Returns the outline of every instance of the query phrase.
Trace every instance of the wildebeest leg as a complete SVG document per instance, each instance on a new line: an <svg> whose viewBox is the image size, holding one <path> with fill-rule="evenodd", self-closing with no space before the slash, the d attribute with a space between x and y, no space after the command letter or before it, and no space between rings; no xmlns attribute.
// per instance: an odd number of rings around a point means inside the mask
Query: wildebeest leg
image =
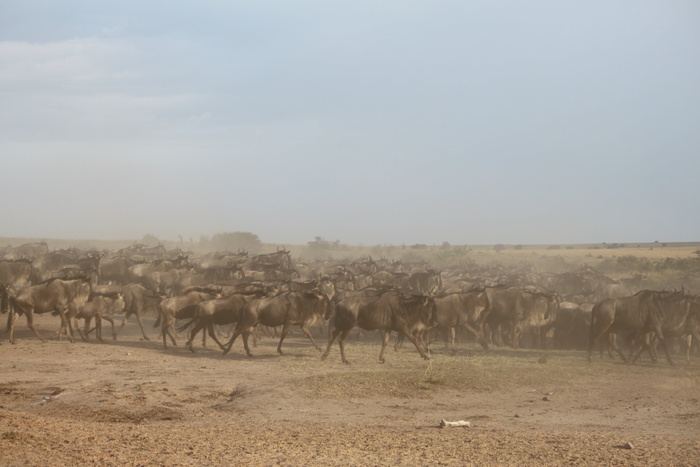
<svg viewBox="0 0 700 467"><path fill-rule="evenodd" d="M400 331L398 334L397 332L397 337L394 346L394 351L398 351L402 346L403 340L403 335Z"/></svg>
<svg viewBox="0 0 700 467"><path fill-rule="evenodd" d="M596 319L594 315L591 320L589 335L589 343L588 362L592 362L592 354L595 343L599 341L600 338L608 332L609 334L609 329L612 324L612 321L608 321L601 323L600 318Z"/></svg>
<svg viewBox="0 0 700 467"><path fill-rule="evenodd" d="M120 333L125 326L129 318L133 313L129 311L125 314L125 315L118 330L117 329L117 334ZM115 335L115 339L116 341L116 337Z"/></svg>
<svg viewBox="0 0 700 467"><path fill-rule="evenodd" d="M455 344L456 332L456 327L452 325L449 329L449 337L451 349L451 353L452 355L456 354Z"/></svg>
<svg viewBox="0 0 700 467"><path fill-rule="evenodd" d="M78 332L81 338L85 342L89 342L89 335L90 329L89 327L93 317L86 317L85 320L84 328L82 331L78 323L77 318L74 317L73 320L74 326Z"/></svg>
<svg viewBox="0 0 700 467"><path fill-rule="evenodd" d="M102 334L102 325L101 320L103 319L111 323L112 329L112 335L114 340L116 340L116 333L114 320L108 316L104 316L96 315L96 326L88 331L84 332L88 338L90 332L95 331L99 335L98 339L103 343Z"/></svg>
<svg viewBox="0 0 700 467"><path fill-rule="evenodd" d="M382 333L382 344L379 357L379 362L381 363L385 363L384 355L385 349L390 339L390 331L383 330ZM407 333L405 337L409 337ZM411 338L413 341L412 337Z"/></svg>
<svg viewBox="0 0 700 467"><path fill-rule="evenodd" d="M193 341L199 331L204 328L204 323L203 325L202 320L200 320L190 329L189 336L187 343L184 345L193 353L195 353L193 346Z"/></svg>
<svg viewBox="0 0 700 467"><path fill-rule="evenodd" d="M6 330L9 334L9 342L13 345L15 342L13 336L14 324L20 314L15 311L14 306L11 306L8 314Z"/></svg>
<svg viewBox="0 0 700 467"><path fill-rule="evenodd" d="M483 330L481 332L467 323L462 323L461 326L473 335L480 344L485 350L489 348L488 342L484 335ZM454 350L454 345L453 348Z"/></svg>
<svg viewBox="0 0 700 467"><path fill-rule="evenodd" d="M321 352L321 349L314 340L310 331L305 325L301 325L300 327L304 333L311 342L317 351ZM280 347L281 345L281 340L280 342Z"/></svg>
<svg viewBox="0 0 700 467"><path fill-rule="evenodd" d="M284 323L281 330L280 339L277 349L278 354L283 355L283 353L281 349L282 343L288 332L290 327L290 323ZM312 341L313 343L313 339L309 336L308 336Z"/></svg>
<svg viewBox="0 0 700 467"><path fill-rule="evenodd" d="M111 317L107 316L102 316L101 318L105 319L107 321L111 324L112 330L112 336L115 341L116 339L116 333L114 320Z"/></svg>
<svg viewBox="0 0 700 467"><path fill-rule="evenodd" d="M332 345L333 341L344 331L338 328L333 328L331 333L330 331L329 333L329 337L326 349L322 355L320 359L325 360L328 356L330 352Z"/></svg>
<svg viewBox="0 0 700 467"><path fill-rule="evenodd" d="M142 332L143 340L147 341L151 341L150 340L146 334L144 328L143 322L139 312L138 311L134 313L136 317L137 321L138 324Z"/></svg>
<svg viewBox="0 0 700 467"><path fill-rule="evenodd" d="M26 312L25 313L27 321L27 326L41 341L45 342L46 340L39 333L36 329L33 324L33 310L30 310ZM12 331L10 331L11 341L13 344L15 340L12 340Z"/></svg>
<svg viewBox="0 0 700 467"><path fill-rule="evenodd" d="M239 329L238 325L231 338L225 346L226 347L223 352L223 355L226 355L231 349L233 344L238 336L239 336L243 333L243 329Z"/></svg>
<svg viewBox="0 0 700 467"><path fill-rule="evenodd" d="M657 359L652 349L650 344L654 338L654 336L647 333L640 337L634 336L629 340L630 350L630 363L635 364L638 359L641 355L644 350L647 350L653 363L657 363ZM639 347L635 354L634 348L636 343L639 343ZM639 339L639 342L636 341Z"/></svg>
<svg viewBox="0 0 700 467"><path fill-rule="evenodd" d="M72 333L72 327L65 308L59 308L58 311L61 318L61 325L58 332L59 341L61 340L61 336L64 329L68 339L70 343L73 343L74 341Z"/></svg>
<svg viewBox="0 0 700 467"><path fill-rule="evenodd" d="M222 350L225 348L223 344L219 341L214 324L210 322L207 326L207 330L210 336L217 344Z"/></svg>
<svg viewBox="0 0 700 467"><path fill-rule="evenodd" d="M341 332L340 334L339 341L339 345L341 356L341 361L345 364L349 365L351 363L346 359L345 352L345 341L350 333L352 329L351 327L350 329L346 329ZM329 347L330 349L330 345L329 343Z"/></svg>
<svg viewBox="0 0 700 467"><path fill-rule="evenodd" d="M170 338L172 342L173 346L177 346L176 339L173 326L171 322L166 329L167 333Z"/></svg>
<svg viewBox="0 0 700 467"><path fill-rule="evenodd" d="M664 337L661 329L660 326L656 326L656 336L658 339L666 356L669 365L675 365L670 355L670 354L667 343L667 339Z"/></svg>
<svg viewBox="0 0 700 467"><path fill-rule="evenodd" d="M608 340L611 348L617 352L617 353L623 361L625 363L629 363L628 359L624 354L619 347L617 343L617 339L616 338L612 338ZM611 336L614 334L610 334Z"/></svg>
<svg viewBox="0 0 700 467"><path fill-rule="evenodd" d="M102 336L102 327L101 318L98 313L95 317L95 324L96 338L102 343L104 343Z"/></svg>
<svg viewBox="0 0 700 467"><path fill-rule="evenodd" d="M162 316L162 326L161 331L164 349L167 349L167 337L169 336L172 341L174 347L177 345L174 337L171 330L172 326L172 321L175 320L167 316Z"/></svg>
<svg viewBox="0 0 700 467"><path fill-rule="evenodd" d="M403 331L405 336L412 342L418 351L421 357L426 360L430 359L427 348L421 348L421 339L414 337L412 333L406 328Z"/></svg>
<svg viewBox="0 0 700 467"><path fill-rule="evenodd" d="M248 343L248 339L249 337L252 333L250 327L243 332L243 334L244 348L248 357L253 357L253 355L251 351L250 350ZM279 348L278 346L278 350L279 352Z"/></svg>

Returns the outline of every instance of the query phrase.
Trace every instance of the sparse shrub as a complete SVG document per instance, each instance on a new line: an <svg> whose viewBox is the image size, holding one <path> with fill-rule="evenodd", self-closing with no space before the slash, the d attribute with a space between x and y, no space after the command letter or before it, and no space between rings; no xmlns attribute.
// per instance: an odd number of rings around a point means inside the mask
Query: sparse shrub
<svg viewBox="0 0 700 467"><path fill-rule="evenodd" d="M208 245L211 249L227 251L236 251L240 249L248 251L250 253L256 253L262 249L262 243L257 235L249 232L226 232L216 234L208 241Z"/></svg>

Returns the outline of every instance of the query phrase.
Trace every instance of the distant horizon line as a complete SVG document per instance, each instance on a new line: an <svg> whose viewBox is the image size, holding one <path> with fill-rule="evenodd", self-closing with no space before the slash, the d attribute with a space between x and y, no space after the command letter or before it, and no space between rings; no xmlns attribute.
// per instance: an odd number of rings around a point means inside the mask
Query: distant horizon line
<svg viewBox="0 0 700 467"><path fill-rule="evenodd" d="M664 246L700 246L700 240L692 241L656 241L596 242L578 242L574 243L558 242L530 243L506 243L502 242L488 243L454 243L445 241L437 243L403 243L399 244L387 243L375 243L371 244L361 243L347 243L340 241L339 245L354 247L417 247L441 248L446 244L450 246L489 247L500 245L507 247L523 247L570 246L594 246L613 245L628 246L632 245L647 246L659 245ZM87 238L67 238L0 236L0 246L7 241L13 240L26 243L47 242L102 242L106 243L113 242L127 242L132 244L141 242L142 239L109 239ZM274 245L281 246L285 245L302 246L308 246L312 241L302 243L284 242L268 242L261 240L261 245ZM158 239L159 244L181 244L185 245L199 243L199 241L185 241L162 239ZM327 241L332 246L336 241Z"/></svg>

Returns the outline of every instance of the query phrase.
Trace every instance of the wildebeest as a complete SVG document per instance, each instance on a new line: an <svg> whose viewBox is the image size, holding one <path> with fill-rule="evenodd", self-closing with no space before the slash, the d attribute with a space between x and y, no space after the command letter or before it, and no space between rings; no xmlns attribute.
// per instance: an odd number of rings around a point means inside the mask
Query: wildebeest
<svg viewBox="0 0 700 467"><path fill-rule="evenodd" d="M193 318L191 314L184 315L177 313L185 308L203 301L216 298L216 295L220 294L220 290L198 287L194 287L187 290L181 295L164 299L160 304L160 314L158 319L154 324L154 328L161 324L161 332L164 348L167 349L167 345L166 336L169 336L174 346L177 345L174 333L172 329L174 322L178 319Z"/></svg>
<svg viewBox="0 0 700 467"><path fill-rule="evenodd" d="M510 287L506 288L486 288L490 304L490 309L487 319L491 336L495 333L510 332L510 343L513 348L518 348L522 333L526 329L533 330L535 335L543 337L555 321L559 306L559 300L557 294L548 294L527 291L517 287Z"/></svg>
<svg viewBox="0 0 700 467"><path fill-rule="evenodd" d="M15 296L10 297L11 310L8 317L8 323L9 339L11 343L15 342L13 334L15 315L25 314L27 322L27 326L40 340L45 341L33 325L33 315L57 311L61 318L61 326L58 332L59 340L63 331L66 331L69 341L74 342L71 330L70 319L85 303L89 299L91 288L90 283L80 280L65 281L58 279L53 279L48 282L28 287L22 290Z"/></svg>
<svg viewBox="0 0 700 467"><path fill-rule="evenodd" d="M236 323L240 320L240 316L241 312L247 303L254 299L262 297L263 293L259 292L248 294L236 293L226 297L203 301L194 305L193 318L188 322L178 328L179 332L191 327L189 338L186 346L190 351L194 352L193 343L195 336L200 330L204 329L219 346L223 350L227 349L217 338L214 325L224 325Z"/></svg>
<svg viewBox="0 0 700 467"><path fill-rule="evenodd" d="M327 313L329 301L327 297L313 293L290 291L281 293L273 297L256 299L249 302L243 309L235 330L225 349L224 354L228 353L236 339L239 335L243 334L244 346L247 356L252 356L248 343L248 338L254 328L259 324L271 327L283 326L277 350L278 354L283 354L281 347L291 325L298 325L317 350L322 351L314 340L308 328L315 323L323 320Z"/></svg>
<svg viewBox="0 0 700 467"><path fill-rule="evenodd" d="M122 285L129 282L129 268L135 263L130 258L123 256L115 256L117 257L102 258L99 264L99 280L103 283L114 283Z"/></svg>
<svg viewBox="0 0 700 467"><path fill-rule="evenodd" d="M19 259L26 259L33 260L48 253L48 246L46 242L41 242L37 243L27 243L11 249L5 255L3 259L11 261Z"/></svg>
<svg viewBox="0 0 700 467"><path fill-rule="evenodd" d="M489 301L487 293L483 290L466 293L455 293L440 297L435 298L436 312L437 330L449 333L452 354L455 353L455 338L457 328L462 328L468 331L477 339L484 349L488 349L488 345L483 332L483 324L489 310Z"/></svg>
<svg viewBox="0 0 700 467"><path fill-rule="evenodd" d="M680 338L686 335L688 330L687 323L690 316L693 297L684 290L677 292L663 291L659 292L653 291L646 291L651 294L658 310L657 315L660 324L647 333L641 340L641 347L633 357L631 362L635 363L644 349L647 349L653 361L657 361L655 350L651 345L657 341L661 344L669 363L673 364L667 344L670 338Z"/></svg>
<svg viewBox="0 0 700 467"><path fill-rule="evenodd" d="M12 286L15 290L19 290L29 285L32 275L32 268L31 261L27 259L19 259L11 261L5 260L0 260L0 283Z"/></svg>
<svg viewBox="0 0 700 467"><path fill-rule="evenodd" d="M592 312L588 360L591 361L593 346L604 336L613 333L627 332L633 337L640 341L643 347L648 349L653 362L656 360L644 335L653 332L665 352L669 364L673 364L667 346L666 335L680 335L685 331L687 318L690 311L691 301L685 292L675 292L643 290L632 296L606 299L595 305ZM611 340L610 344L625 362L629 361L616 344L615 340Z"/></svg>
<svg viewBox="0 0 700 467"><path fill-rule="evenodd" d="M121 294L112 297L101 295L93 295L89 301L74 315L73 319L80 334L84 341L89 341L90 325L92 320L95 319L95 327L96 337L100 342L104 342L102 338L102 319L111 323L113 340L117 336L114 324L114 320L109 315L122 312L124 308L125 304ZM85 319L84 330L81 331L77 324L77 319Z"/></svg>
<svg viewBox="0 0 700 467"><path fill-rule="evenodd" d="M149 309L156 309L165 296L148 289L137 283L131 283L120 288L123 298L125 304L124 309L125 315L120 326L117 331L117 335L124 328L127 322L132 315L136 316L137 321L142 333L143 340L149 341L150 340L146 334L143 324L142 318L145 312Z"/></svg>
<svg viewBox="0 0 700 467"><path fill-rule="evenodd" d="M442 282L440 273L433 270L429 270L427 271L420 271L414 272L407 278L407 285L412 293L416 295L429 296L435 296L442 288Z"/></svg>
<svg viewBox="0 0 700 467"><path fill-rule="evenodd" d="M422 296L406 295L397 291L389 291L382 293L375 293L363 291L345 293L343 297L335 306L335 312L331 319L331 327L327 347L322 357L324 360L329 354L334 340L338 337L342 363L350 364L345 355L344 343L347 337L352 329L357 326L365 330L380 330L382 334L382 345L379 357L379 362L384 363L384 353L392 331L402 332L415 346L421 356L425 359L429 359L427 347L420 336L424 330L436 324L435 318L436 310L434 298Z"/></svg>

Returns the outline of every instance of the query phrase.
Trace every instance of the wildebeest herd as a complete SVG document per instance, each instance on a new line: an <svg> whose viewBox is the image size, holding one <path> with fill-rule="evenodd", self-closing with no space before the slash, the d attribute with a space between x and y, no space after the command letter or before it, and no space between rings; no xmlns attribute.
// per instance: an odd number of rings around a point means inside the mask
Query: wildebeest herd
<svg viewBox="0 0 700 467"><path fill-rule="evenodd" d="M394 260L365 258L357 260L293 261L290 252L282 248L268 254L250 255L245 251L212 253L199 256L181 251L135 244L117 251L67 249L50 251L46 243L31 243L0 251L0 310L7 315L7 331L13 344L15 321L22 316L37 338L45 340L34 326L34 314L51 313L60 316L61 324L55 335L60 339L64 333L72 343L74 328L86 342L93 331L102 342L102 320L111 323L114 340L133 315L145 340L149 340L143 325L144 314L155 310L164 348L176 343L176 331L188 331L186 347L194 351L194 339L200 331L211 337L226 355L240 335L246 352L250 357L249 337L262 328L279 334L278 353L292 325L299 326L317 350L322 350L313 338L312 326L327 326L327 346L321 357L327 359L337 338L342 361L346 364L345 341L354 329L381 332L381 363L392 331L398 334L397 344L407 338L423 358L429 358L429 341L442 340L455 353L457 340L474 341L483 347L500 346L588 350L589 361L594 350L615 352L625 361L635 361L646 351L652 360L657 362L657 346L661 347L670 364L675 347L683 349L687 361L700 338L700 299L686 290L642 290L640 277L616 281L589 267L561 274L538 273L528 268L473 265L437 270L426 263L409 264ZM120 327L115 325L113 315L124 313ZM220 332L226 328L229 335L222 341Z"/></svg>

